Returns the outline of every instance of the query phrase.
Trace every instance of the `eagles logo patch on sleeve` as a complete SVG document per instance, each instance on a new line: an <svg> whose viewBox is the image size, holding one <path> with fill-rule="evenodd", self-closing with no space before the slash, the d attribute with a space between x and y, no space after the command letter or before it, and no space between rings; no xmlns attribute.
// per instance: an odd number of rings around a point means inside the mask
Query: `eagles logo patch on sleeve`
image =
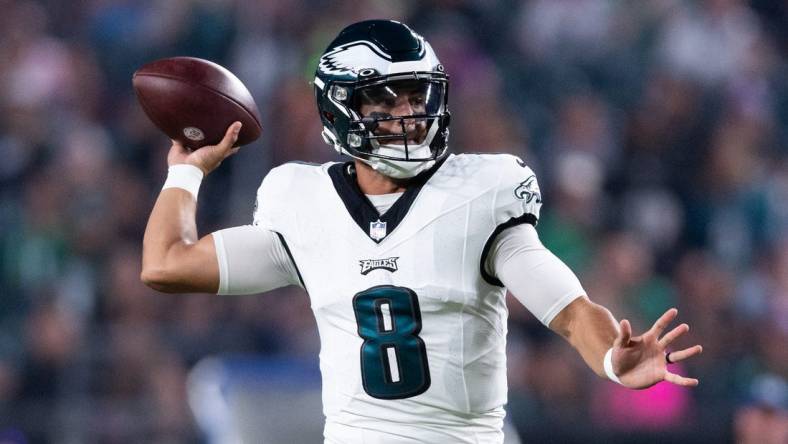
<svg viewBox="0 0 788 444"><path fill-rule="evenodd" d="M542 201L539 187L535 175L532 175L518 185L513 192L516 198L525 201L525 203L541 203Z"/></svg>

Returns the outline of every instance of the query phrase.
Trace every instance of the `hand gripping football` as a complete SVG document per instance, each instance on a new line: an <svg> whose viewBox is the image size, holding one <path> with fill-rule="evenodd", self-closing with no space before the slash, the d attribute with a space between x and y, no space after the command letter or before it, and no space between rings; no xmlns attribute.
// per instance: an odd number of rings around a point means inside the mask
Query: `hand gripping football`
<svg viewBox="0 0 788 444"><path fill-rule="evenodd" d="M218 144L222 139L228 127L235 121L240 121L243 125L237 142L238 146L248 144L259 138L261 131L259 111L249 91L237 77L224 67L203 59L188 57L175 57L155 61L144 65L134 73L132 81L136 95L145 112L155 125L169 137L182 143L191 149Z"/></svg>

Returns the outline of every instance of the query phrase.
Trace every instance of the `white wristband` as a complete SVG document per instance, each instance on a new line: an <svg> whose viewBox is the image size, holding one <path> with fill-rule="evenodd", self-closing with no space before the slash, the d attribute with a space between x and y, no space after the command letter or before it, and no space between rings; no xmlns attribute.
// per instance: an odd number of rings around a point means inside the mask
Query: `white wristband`
<svg viewBox="0 0 788 444"><path fill-rule="evenodd" d="M199 190L204 174L201 169L193 165L187 164L177 164L169 167L168 171L168 175L162 190L170 188L179 188L185 190L191 194L196 200L198 195Z"/></svg>
<svg viewBox="0 0 788 444"><path fill-rule="evenodd" d="M611 347L606 353L604 357L603 364L604 370L607 376L610 380L615 382L619 384L622 384L618 377L616 375L613 370L612 357L613 348Z"/></svg>

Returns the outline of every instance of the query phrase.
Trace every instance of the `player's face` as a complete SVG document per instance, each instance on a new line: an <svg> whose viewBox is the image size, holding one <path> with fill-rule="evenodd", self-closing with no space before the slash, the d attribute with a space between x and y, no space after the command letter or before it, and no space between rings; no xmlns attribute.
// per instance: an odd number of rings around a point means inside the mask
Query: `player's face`
<svg viewBox="0 0 788 444"><path fill-rule="evenodd" d="M384 85L378 85L366 88L360 89L357 109L363 117L373 117L377 119L385 119L395 117L422 116L429 113L428 105L434 94L430 94L434 85L422 82L398 82ZM373 133L379 136L407 133L408 144L419 144L423 142L427 134L428 120L423 118L416 118L395 119L379 121ZM392 137L391 139L381 138L380 142L386 144L403 144L404 140L400 137Z"/></svg>

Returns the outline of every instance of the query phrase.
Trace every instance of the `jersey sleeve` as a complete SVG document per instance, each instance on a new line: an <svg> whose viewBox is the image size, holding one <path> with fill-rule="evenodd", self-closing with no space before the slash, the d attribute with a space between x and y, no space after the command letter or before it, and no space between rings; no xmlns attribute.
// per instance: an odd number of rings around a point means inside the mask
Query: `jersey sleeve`
<svg viewBox="0 0 788 444"><path fill-rule="evenodd" d="M497 225L507 224L528 223L535 226L537 224L542 203L542 198L535 173L520 158L510 155L499 155L498 164L499 181L493 201L493 213Z"/></svg>
<svg viewBox="0 0 788 444"><path fill-rule="evenodd" d="M257 192L252 224L218 231L213 233L220 271L220 279L219 294L249 294L262 292L288 285L301 285L297 268L282 234L289 222L286 217L290 214L286 206L289 183L293 174L290 168L280 166L271 170L265 177Z"/></svg>
<svg viewBox="0 0 788 444"><path fill-rule="evenodd" d="M220 278L218 294L226 295L258 293L289 285L299 285L298 273L281 239L277 233L256 225L247 225L222 230L212 233L218 261Z"/></svg>
<svg viewBox="0 0 788 444"><path fill-rule="evenodd" d="M491 251L488 266L512 294L535 316L547 327L555 316L576 298L586 294L576 275L558 258L542 244L534 227L529 225L519 225L505 229L497 238Z"/></svg>
<svg viewBox="0 0 788 444"><path fill-rule="evenodd" d="M480 265L481 274L485 281L493 285L503 286L502 282L490 271L494 271L487 267L487 261L492 247L500 233L508 228L522 224L537 225L539 219L542 199L535 172L518 157L506 154L495 155L495 173L497 177L497 184L493 193L491 206L492 216L495 227L484 246Z"/></svg>

